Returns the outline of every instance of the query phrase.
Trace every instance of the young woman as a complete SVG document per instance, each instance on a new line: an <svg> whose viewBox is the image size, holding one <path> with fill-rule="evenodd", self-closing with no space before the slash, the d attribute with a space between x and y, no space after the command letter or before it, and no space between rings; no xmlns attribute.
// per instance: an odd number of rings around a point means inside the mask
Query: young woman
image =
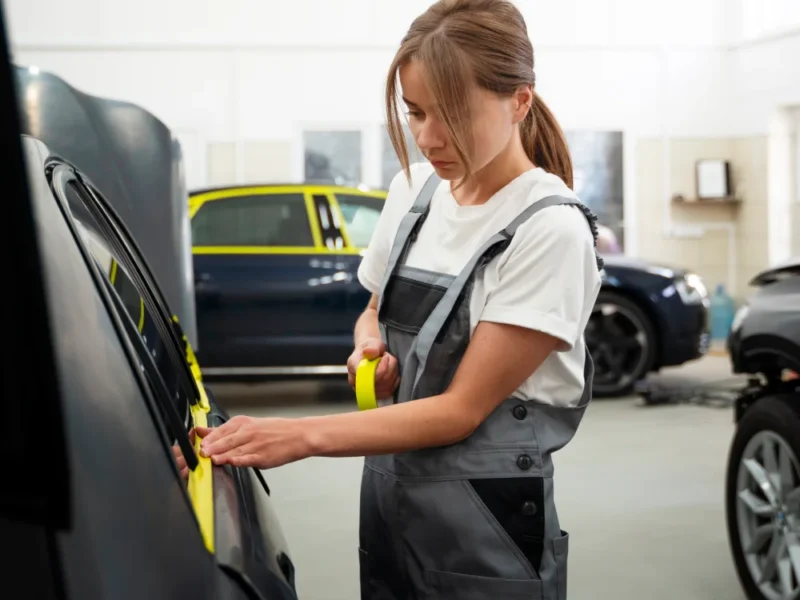
<svg viewBox="0 0 800 600"><path fill-rule="evenodd" d="M359 280L374 295L355 326L355 349L348 363L351 383L361 357L382 357L376 376L377 395L388 400L376 410L302 419L257 419L238 416L219 428L200 430L203 451L217 463L270 468L311 456L364 456L360 537L362 599L448 598L565 599L568 537L560 526L554 502L552 453L571 441L591 396L592 366L582 335L601 285L594 219L573 195L570 155L559 125L535 91L533 51L522 16L511 2L500 0L440 0L414 21L390 67L386 92L389 129L404 170L392 181L383 213L359 270ZM409 165L397 107L400 91L412 133L427 162Z"/></svg>

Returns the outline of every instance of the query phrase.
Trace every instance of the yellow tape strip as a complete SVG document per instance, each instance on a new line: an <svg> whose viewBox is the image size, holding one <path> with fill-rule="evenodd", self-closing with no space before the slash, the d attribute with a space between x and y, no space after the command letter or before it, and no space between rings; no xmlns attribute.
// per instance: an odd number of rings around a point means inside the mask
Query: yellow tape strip
<svg viewBox="0 0 800 600"><path fill-rule="evenodd" d="M200 444L202 439L196 435L194 448L200 462L193 471L189 471L188 492L193 505L205 545L209 552L214 553L215 547L213 481L212 464L211 460L200 456ZM204 389L200 386L201 400L190 408L195 426L208 427L207 413L211 410Z"/></svg>
<svg viewBox="0 0 800 600"><path fill-rule="evenodd" d="M355 381L355 386L356 398L359 410L367 410L377 408L377 400L375 390L375 375L377 367L380 362L380 357L375 359L369 359L365 358L360 362L356 372Z"/></svg>
<svg viewBox="0 0 800 600"><path fill-rule="evenodd" d="M193 472L189 470L188 491L200 528L205 545L209 552L215 553L215 518L213 488L213 466L210 458L200 457L200 446L202 439L196 435L194 449L198 459L198 465ZM207 427L210 410L210 404L202 382L202 374L193 349L184 333L183 340L186 360L196 381L200 396L197 403L190 408L194 426ZM172 319L179 324L178 316L173 314Z"/></svg>

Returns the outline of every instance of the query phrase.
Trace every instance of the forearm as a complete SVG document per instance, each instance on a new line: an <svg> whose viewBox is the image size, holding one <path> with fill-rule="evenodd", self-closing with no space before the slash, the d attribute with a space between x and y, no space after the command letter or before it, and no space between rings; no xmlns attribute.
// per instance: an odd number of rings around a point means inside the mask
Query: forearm
<svg viewBox="0 0 800 600"><path fill-rule="evenodd" d="M479 419L463 406L454 395L445 394L421 399L362 412L355 412L319 417L310 417L303 419L301 424L308 453L314 456L338 457L347 456L364 456L402 452L455 443L467 437L477 426Z"/></svg>
<svg viewBox="0 0 800 600"><path fill-rule="evenodd" d="M354 328L354 345L358 346L363 339L370 338L381 338L378 320L378 314L376 309L370 306L366 308L364 312L360 316L357 321Z"/></svg>

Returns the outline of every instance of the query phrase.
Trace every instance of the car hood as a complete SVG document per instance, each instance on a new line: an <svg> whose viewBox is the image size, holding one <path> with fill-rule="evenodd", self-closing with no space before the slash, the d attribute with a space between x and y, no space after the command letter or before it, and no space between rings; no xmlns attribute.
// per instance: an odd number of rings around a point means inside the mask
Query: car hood
<svg viewBox="0 0 800 600"><path fill-rule="evenodd" d="M797 256L757 273L750 282L750 285L758 287L766 285L787 277L800 276L800 256Z"/></svg>
<svg viewBox="0 0 800 600"><path fill-rule="evenodd" d="M686 275L688 271L686 269L658 262L644 260L617 254L615 255L601 255L606 266L627 269L644 271L659 274L665 277L670 278Z"/></svg>

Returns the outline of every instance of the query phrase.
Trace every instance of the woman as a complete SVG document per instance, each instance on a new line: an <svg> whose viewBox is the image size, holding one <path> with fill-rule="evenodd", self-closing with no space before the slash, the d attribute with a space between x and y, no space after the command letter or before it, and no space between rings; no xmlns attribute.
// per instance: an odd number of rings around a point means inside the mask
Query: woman
<svg viewBox="0 0 800 600"><path fill-rule="evenodd" d="M567 534L561 530L554 503L552 453L571 440L591 395L592 366L582 335L600 287L599 262L596 257L594 220L573 195L570 155L559 125L534 90L533 54L523 18L512 3L502 0L441 0L414 21L391 66L386 91L390 133L404 170L392 181L385 207L359 270L359 281L374 294L355 327L355 349L348 362L351 385L361 357L381 357L375 391L388 402L376 410L302 419L235 418L220 428L199 430L203 451L217 464L270 468L311 456L366 456L362 485L360 539L362 599L441 598L566 598ZM399 82L412 134L429 163L409 165L396 106Z"/></svg>

